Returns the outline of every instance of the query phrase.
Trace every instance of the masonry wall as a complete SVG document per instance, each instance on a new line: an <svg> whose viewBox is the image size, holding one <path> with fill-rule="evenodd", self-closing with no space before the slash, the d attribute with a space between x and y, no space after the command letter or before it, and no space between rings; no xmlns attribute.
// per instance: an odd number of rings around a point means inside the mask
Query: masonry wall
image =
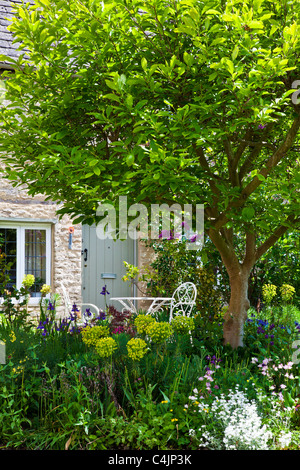
<svg viewBox="0 0 300 470"><path fill-rule="evenodd" d="M138 266L140 271L140 275L146 274L150 267L151 262L155 259L155 254L153 249L145 244L142 240L139 240L137 247L137 254ZM139 290L138 288L137 296L143 297L150 296L147 293L147 289L146 282L139 281L138 284ZM138 308L142 310L146 310L151 305L151 301L141 300L138 303Z"/></svg>
<svg viewBox="0 0 300 470"><path fill-rule="evenodd" d="M82 233L80 225L74 226L72 249L69 249L69 227L73 225L69 217L65 215L61 220L57 216L56 212L60 206L50 201L46 201L44 197L40 195L33 197L29 196L24 188L18 188L11 186L10 182L0 177L0 222L12 222L16 221L21 222L27 222L34 221L42 223L51 221L51 248L52 253L51 274L51 283L52 291L60 294L62 303L63 299L60 284L62 281L69 292L71 301L79 304L81 301L81 265ZM37 307L29 307L29 311L35 316L38 312ZM62 305L58 313L64 315L63 310L64 310Z"/></svg>

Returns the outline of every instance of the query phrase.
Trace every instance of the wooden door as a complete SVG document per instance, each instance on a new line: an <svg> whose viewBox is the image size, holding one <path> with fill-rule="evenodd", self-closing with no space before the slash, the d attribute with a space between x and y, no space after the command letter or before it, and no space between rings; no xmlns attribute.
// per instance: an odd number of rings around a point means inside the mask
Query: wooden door
<svg viewBox="0 0 300 470"><path fill-rule="evenodd" d="M83 302L92 303L105 310L105 301L119 309L121 309L119 302L109 302L109 297L131 296L131 288L129 282L124 282L122 279L126 272L123 262L126 261L131 264L136 265L136 258L135 241L130 239L116 241L108 239L102 240L97 237L95 226L82 225L82 296ZM106 298L101 293L102 289L105 285L108 292Z"/></svg>

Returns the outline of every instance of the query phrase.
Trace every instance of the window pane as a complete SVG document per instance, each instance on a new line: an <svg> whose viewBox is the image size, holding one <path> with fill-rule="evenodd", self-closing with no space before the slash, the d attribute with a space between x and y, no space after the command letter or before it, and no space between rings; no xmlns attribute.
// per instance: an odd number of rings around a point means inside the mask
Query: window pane
<svg viewBox="0 0 300 470"><path fill-rule="evenodd" d="M40 290L43 284L46 283L46 230L39 230L25 229L25 274L33 274L35 277L35 283L30 290L32 297L40 297Z"/></svg>
<svg viewBox="0 0 300 470"><path fill-rule="evenodd" d="M16 267L17 245L17 229L0 228L0 248L2 253L6 255L4 263L10 265L9 269L4 272L10 277L9 281L4 287L2 284L1 288L5 288L11 290L14 285L16 285L17 280L16 279ZM3 282L3 279L0 281Z"/></svg>

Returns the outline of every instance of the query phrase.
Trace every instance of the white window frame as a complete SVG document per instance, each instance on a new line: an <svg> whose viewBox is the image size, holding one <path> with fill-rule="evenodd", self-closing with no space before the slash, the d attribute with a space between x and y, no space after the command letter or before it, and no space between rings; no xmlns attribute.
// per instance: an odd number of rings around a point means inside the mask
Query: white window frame
<svg viewBox="0 0 300 470"><path fill-rule="evenodd" d="M6 228L15 229L17 232L17 253L16 258L17 258L16 281L16 288L19 289L21 288L23 279L25 274L25 229L38 230L45 230L46 232L46 284L51 285L51 250L51 223L36 223L14 222L6 222L0 221L0 228ZM28 305L33 306L38 305L40 301L40 297L30 297Z"/></svg>

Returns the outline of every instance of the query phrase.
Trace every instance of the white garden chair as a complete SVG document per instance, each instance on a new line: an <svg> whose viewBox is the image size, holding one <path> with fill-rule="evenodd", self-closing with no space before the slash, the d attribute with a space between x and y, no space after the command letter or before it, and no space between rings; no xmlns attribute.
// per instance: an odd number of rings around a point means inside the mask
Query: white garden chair
<svg viewBox="0 0 300 470"><path fill-rule="evenodd" d="M169 321L171 322L173 316L181 315L186 316L190 316L193 308L196 304L197 290L195 285L191 282L186 282L182 284L174 291L170 307L170 316Z"/></svg>
<svg viewBox="0 0 300 470"><path fill-rule="evenodd" d="M147 314L152 314L163 309L166 306L170 306L170 314L169 321L171 322L173 316L179 315L190 316L192 310L196 303L197 291L196 286L191 282L186 282L177 287L171 298L165 298L157 297L157 302L154 300L151 305L147 311Z"/></svg>
<svg viewBox="0 0 300 470"><path fill-rule="evenodd" d="M174 292L172 298L170 309L170 313L169 322L171 323L173 316L185 316L189 317L196 303L197 291L196 286L191 282L187 282L180 285ZM190 337L190 341L193 347L193 342L191 332L189 332Z"/></svg>
<svg viewBox="0 0 300 470"><path fill-rule="evenodd" d="M66 316L70 314L72 310L74 304L72 304L68 293L63 283L60 283L60 285L63 295L65 311ZM77 322L75 322L79 325L83 324L86 322L83 320L90 321L94 318L94 314L92 311L88 316L88 318L81 310L81 318L79 317ZM76 304L76 307L80 307L85 306L93 308L97 317L99 316L100 312L99 308L95 305L90 303L82 303L80 304Z"/></svg>

